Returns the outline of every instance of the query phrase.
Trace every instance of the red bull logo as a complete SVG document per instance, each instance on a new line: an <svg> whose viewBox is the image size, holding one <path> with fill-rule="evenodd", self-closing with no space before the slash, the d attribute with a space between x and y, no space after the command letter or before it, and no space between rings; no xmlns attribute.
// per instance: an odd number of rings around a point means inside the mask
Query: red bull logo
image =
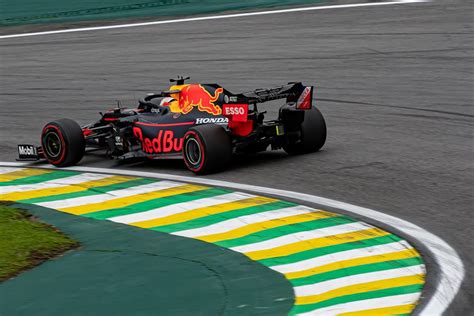
<svg viewBox="0 0 474 316"><path fill-rule="evenodd" d="M142 150L147 153L154 154L162 153L179 152L182 150L183 142L183 138L176 138L172 130L159 130L155 138L143 137L143 131L138 127L133 127L134 136L140 140L142 144Z"/></svg>
<svg viewBox="0 0 474 316"><path fill-rule="evenodd" d="M191 112L194 107L198 107L198 111L204 111L210 114L215 115L220 115L222 111L221 107L215 104L219 97L223 92L223 88L217 88L212 96L202 85L198 84L189 84L181 89L178 102L179 111L184 114Z"/></svg>

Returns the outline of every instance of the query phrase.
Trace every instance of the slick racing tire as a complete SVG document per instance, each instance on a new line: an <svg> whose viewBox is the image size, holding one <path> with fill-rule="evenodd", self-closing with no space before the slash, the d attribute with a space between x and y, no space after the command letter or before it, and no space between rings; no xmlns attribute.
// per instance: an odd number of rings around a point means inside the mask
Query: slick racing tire
<svg viewBox="0 0 474 316"><path fill-rule="evenodd" d="M57 167L64 167L74 165L80 161L84 155L86 142L85 141L81 127L74 121L69 119L60 119L46 124L42 132L41 139L41 143L44 154L47 161Z"/></svg>
<svg viewBox="0 0 474 316"><path fill-rule="evenodd" d="M321 113L317 108L310 109L305 111L304 119L299 128L300 136L298 139L289 139L287 144L283 147L286 152L290 154L303 154L318 151L325 144L327 132L325 121Z"/></svg>
<svg viewBox="0 0 474 316"><path fill-rule="evenodd" d="M197 174L207 174L216 172L224 169L230 162L232 154L232 149L231 140L224 128L218 125L209 124L205 125L200 125L189 129L189 131L185 134L183 144L183 158L188 169Z"/></svg>

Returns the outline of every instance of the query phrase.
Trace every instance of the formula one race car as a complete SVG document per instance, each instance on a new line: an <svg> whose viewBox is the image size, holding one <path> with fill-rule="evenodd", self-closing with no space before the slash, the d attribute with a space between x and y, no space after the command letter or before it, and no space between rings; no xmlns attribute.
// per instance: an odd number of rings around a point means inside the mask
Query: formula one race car
<svg viewBox="0 0 474 316"><path fill-rule="evenodd" d="M246 93L234 94L216 84L206 84L184 83L188 78L170 79L173 84L169 90L149 95L139 100L136 108L130 109L118 107L101 114L101 118L97 121L81 127L74 120L62 119L46 124L41 133L41 146L27 145L18 145L19 160L36 160L44 158L50 163L59 167L70 166L78 163L86 152L86 148L104 148L107 156L116 159L125 159L141 157L153 159L166 158L183 158L188 169L197 174L211 173L221 170L229 164L233 153L252 153L264 151L270 146L272 150L283 148L288 154L301 154L317 151L324 145L326 138L326 127L324 117L312 104L313 87L297 82L269 89L259 89ZM275 99L286 99L285 105L281 106L277 120L264 121L264 112L258 112L257 104Z"/></svg>

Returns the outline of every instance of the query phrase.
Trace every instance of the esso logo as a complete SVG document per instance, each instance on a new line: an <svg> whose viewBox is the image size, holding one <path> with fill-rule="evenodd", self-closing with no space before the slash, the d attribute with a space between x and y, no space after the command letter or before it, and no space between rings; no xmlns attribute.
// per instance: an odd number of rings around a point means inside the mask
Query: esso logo
<svg viewBox="0 0 474 316"><path fill-rule="evenodd" d="M225 108L225 115L244 115L245 113L245 109L242 107L232 107L230 106Z"/></svg>
<svg viewBox="0 0 474 316"><path fill-rule="evenodd" d="M223 107L223 115L229 118L230 121L245 122L248 120L248 104L224 104Z"/></svg>

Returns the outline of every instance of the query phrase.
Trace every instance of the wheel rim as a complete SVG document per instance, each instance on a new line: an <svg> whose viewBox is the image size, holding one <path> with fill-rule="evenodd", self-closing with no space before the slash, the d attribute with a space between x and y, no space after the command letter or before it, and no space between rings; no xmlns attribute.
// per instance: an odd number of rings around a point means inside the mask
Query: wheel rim
<svg viewBox="0 0 474 316"><path fill-rule="evenodd" d="M198 141L194 138L189 138L186 143L186 144L185 150L186 158L191 165L199 165L201 161L201 148Z"/></svg>
<svg viewBox="0 0 474 316"><path fill-rule="evenodd" d="M54 159L59 157L62 151L62 144L61 139L57 132L53 130L48 130L45 134L43 139L44 149L46 154L49 158Z"/></svg>

